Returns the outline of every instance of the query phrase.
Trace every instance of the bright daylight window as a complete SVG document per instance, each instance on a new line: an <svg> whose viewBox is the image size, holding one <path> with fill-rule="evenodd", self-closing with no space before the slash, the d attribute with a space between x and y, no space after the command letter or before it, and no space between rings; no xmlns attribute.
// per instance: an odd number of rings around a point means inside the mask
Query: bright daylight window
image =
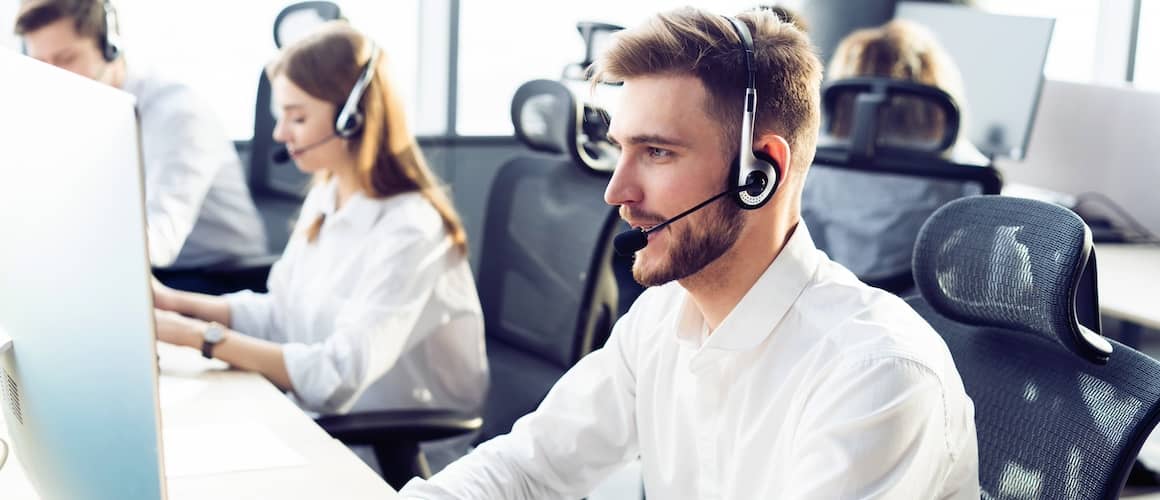
<svg viewBox="0 0 1160 500"><path fill-rule="evenodd" d="M580 61L584 55L584 44L576 29L577 22L582 20L606 22L628 27L637 25L653 13L690 4L724 14L734 14L760 3L753 0L690 1L686 0L586 0L582 2L550 2L539 0L463 0L460 7L457 133L463 135L508 135L514 133L510 121L510 101L516 90L522 83L538 78L559 79L567 64ZM791 6L797 2L781 2Z"/></svg>
<svg viewBox="0 0 1160 500"><path fill-rule="evenodd" d="M1160 1L1154 0L1143 0L1141 7L1138 35L1138 42L1135 55L1135 65L1134 82L1138 87L1156 90L1160 90Z"/></svg>
<svg viewBox="0 0 1160 500"><path fill-rule="evenodd" d="M1094 80L1097 63L1097 53L1101 2L1092 0L976 0L976 5L981 9L998 14L1056 18L1044 70L1045 75L1048 79L1087 82Z"/></svg>
<svg viewBox="0 0 1160 500"><path fill-rule="evenodd" d="M273 37L273 22L281 9L292 2L285 0L201 0L193 3L170 0L112 0L119 14L123 44L130 60L137 58L180 80L189 83L214 110L234 140L247 140L252 136L254 107L259 74L276 53ZM418 68L418 22L419 0L352 0L337 2L352 24L373 36L386 50L395 81L401 88L409 115L414 117ZM4 33L10 33L19 0L0 0L0 21ZM0 42L18 48L18 41L6 36Z"/></svg>

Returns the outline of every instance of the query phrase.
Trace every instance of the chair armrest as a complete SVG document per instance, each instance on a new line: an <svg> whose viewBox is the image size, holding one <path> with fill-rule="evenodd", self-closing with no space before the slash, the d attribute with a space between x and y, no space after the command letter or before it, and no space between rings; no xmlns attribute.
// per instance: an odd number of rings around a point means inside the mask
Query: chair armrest
<svg viewBox="0 0 1160 500"><path fill-rule="evenodd" d="M268 254L264 255L237 259L224 262L206 268L206 272L219 273L253 272L264 269L268 272L269 268L282 256L275 254Z"/></svg>
<svg viewBox="0 0 1160 500"><path fill-rule="evenodd" d="M408 409L410 410L388 410L356 413L343 415L330 415L317 418L315 422L333 437L349 445L369 445L394 442L420 442L438 440L467 434L479 430L482 425L482 419L478 414L457 412L449 410Z"/></svg>

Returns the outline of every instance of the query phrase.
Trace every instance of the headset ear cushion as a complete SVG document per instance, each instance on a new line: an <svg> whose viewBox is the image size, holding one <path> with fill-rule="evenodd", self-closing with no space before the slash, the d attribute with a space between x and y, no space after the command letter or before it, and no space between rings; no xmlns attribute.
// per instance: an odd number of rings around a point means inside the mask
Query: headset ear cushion
<svg viewBox="0 0 1160 500"><path fill-rule="evenodd" d="M782 177L781 164L763 151L753 151L756 158L769 164L771 168L773 178L770 181L773 185L769 193L769 197L774 196L780 184L780 181Z"/></svg>
<svg viewBox="0 0 1160 500"><path fill-rule="evenodd" d="M757 180L761 181L761 188L752 188L736 192L734 198L740 207L749 210L762 207L773 197L777 190L781 179L781 173L779 165L775 160L762 152L754 151L754 159L767 164L769 173L768 175L765 168L754 168L745 178L743 185ZM740 156L733 161L728 188L740 187L737 183L740 175ZM758 198L768 188L765 196Z"/></svg>
<svg viewBox="0 0 1160 500"><path fill-rule="evenodd" d="M119 54L119 47L114 43L106 39L103 45L103 56L106 62L113 62L118 58Z"/></svg>
<svg viewBox="0 0 1160 500"><path fill-rule="evenodd" d="M356 134L361 130L363 123L362 113L356 112L355 113L351 113L336 131L339 135L345 138L348 138Z"/></svg>

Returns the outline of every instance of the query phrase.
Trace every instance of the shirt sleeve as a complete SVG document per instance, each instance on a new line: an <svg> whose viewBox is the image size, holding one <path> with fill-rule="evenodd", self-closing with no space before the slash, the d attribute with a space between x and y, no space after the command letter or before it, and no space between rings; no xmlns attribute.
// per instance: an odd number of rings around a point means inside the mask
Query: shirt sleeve
<svg viewBox="0 0 1160 500"><path fill-rule="evenodd" d="M388 234L366 254L363 277L338 313L332 333L323 341L311 344L289 343L283 345L283 355L295 393L308 409L324 413L341 413L348 410L367 387L388 371L407 350L424 340L445 323L457 319L457 315L479 314L478 309L451 310L430 297L443 280L445 272L452 263L464 257L458 255L441 231L436 239L416 228Z"/></svg>
<svg viewBox="0 0 1160 500"><path fill-rule="evenodd" d="M400 492L405 499L490 499L501 500L578 498L585 495L606 476L639 455L635 416L635 345L630 326L632 316L631 312L618 322L605 346L583 358L556 383L537 410L516 422L511 433L497 437L481 445L467 456L448 466L429 480L413 479Z"/></svg>
<svg viewBox="0 0 1160 500"><path fill-rule="evenodd" d="M287 293L287 274L299 254L302 241L301 236L292 236L281 257L272 265L267 281L267 293L257 293L249 290L245 290L224 295L230 311L230 329L249 336L275 342L285 342L286 336L284 326L285 314L279 311L277 304L278 294Z"/></svg>
<svg viewBox="0 0 1160 500"><path fill-rule="evenodd" d="M944 391L937 375L926 366L904 358L886 356L843 363L823 378L805 404L801 417L800 430L794 441L794 456L798 458L792 473L787 476L796 480L787 487L785 498L890 499L939 498L952 464L959 459L951 445Z"/></svg>
<svg viewBox="0 0 1160 500"><path fill-rule="evenodd" d="M199 215L201 208L214 180L225 163L221 158L222 141L228 141L207 111L199 110L199 103L186 92L175 90L142 112L142 135L145 166L146 196L145 205L150 262L156 267L169 267L175 262Z"/></svg>

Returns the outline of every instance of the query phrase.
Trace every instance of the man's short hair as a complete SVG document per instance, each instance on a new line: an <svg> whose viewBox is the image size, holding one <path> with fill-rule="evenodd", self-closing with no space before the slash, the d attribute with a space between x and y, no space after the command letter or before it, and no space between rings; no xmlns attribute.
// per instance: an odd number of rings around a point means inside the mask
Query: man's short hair
<svg viewBox="0 0 1160 500"><path fill-rule="evenodd" d="M756 7L756 10L767 10L773 12L781 20L792 24L804 33L809 33L809 26L804 17L799 14L794 10L784 6L775 4L761 4Z"/></svg>
<svg viewBox="0 0 1160 500"><path fill-rule="evenodd" d="M14 33L19 36L38 30L63 18L73 18L76 31L80 36L96 38L99 42L106 37L105 0L23 0L20 5L14 28Z"/></svg>
<svg viewBox="0 0 1160 500"><path fill-rule="evenodd" d="M615 43L593 64L593 80L599 82L616 82L642 76L685 75L697 77L708 90L707 112L719 122L730 157L737 153L746 83L745 57L740 40L730 22L724 17L694 8L684 8L656 15L641 26L616 33ZM804 172L813 159L820 123L820 88L822 77L822 65L807 36L792 24L782 21L775 13L765 10L752 10L735 16L748 26L753 38L758 102L755 129L756 135L772 132L785 138L793 151L791 168Z"/></svg>

